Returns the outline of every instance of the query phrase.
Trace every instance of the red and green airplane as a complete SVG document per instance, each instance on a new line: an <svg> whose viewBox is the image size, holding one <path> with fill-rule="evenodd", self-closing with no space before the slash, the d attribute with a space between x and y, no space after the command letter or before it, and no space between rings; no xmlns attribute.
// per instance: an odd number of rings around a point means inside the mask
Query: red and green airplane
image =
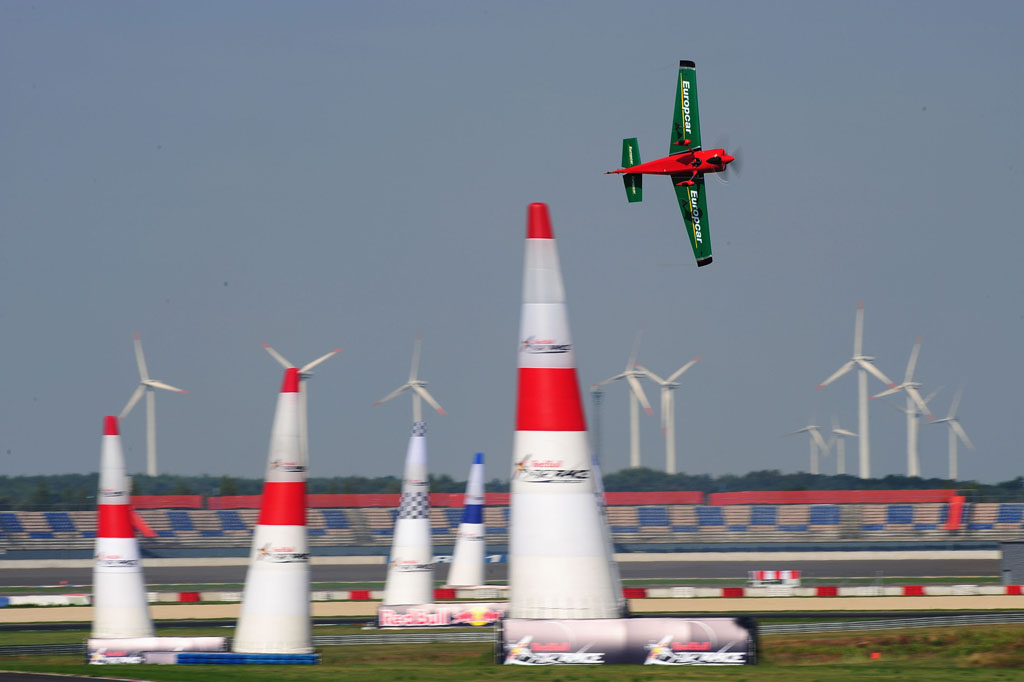
<svg viewBox="0 0 1024 682"><path fill-rule="evenodd" d="M698 267L710 264L712 260L705 191L704 174L723 171L734 158L721 149L702 150L699 121L695 64L691 61L680 60L669 156L642 164L636 138L623 139L622 168L606 174L622 174L628 201L632 203L642 201L642 177L646 174L671 176L681 211L688 229L688 234Z"/></svg>

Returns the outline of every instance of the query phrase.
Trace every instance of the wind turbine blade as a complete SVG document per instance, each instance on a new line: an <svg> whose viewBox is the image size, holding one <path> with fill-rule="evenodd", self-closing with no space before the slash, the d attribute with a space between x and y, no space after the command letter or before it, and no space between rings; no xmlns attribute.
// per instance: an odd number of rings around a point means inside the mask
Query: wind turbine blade
<svg viewBox="0 0 1024 682"><path fill-rule="evenodd" d="M145 385L140 383L132 394L130 398L122 410L119 416L119 419L124 419L138 402L145 392Z"/></svg>
<svg viewBox="0 0 1024 682"><path fill-rule="evenodd" d="M419 395L432 407L441 415L445 415L447 413L432 396L428 393L426 389L421 386L415 384L410 387Z"/></svg>
<svg viewBox="0 0 1024 682"><path fill-rule="evenodd" d="M615 375L606 379L596 383L594 386L599 387L616 380L626 377L628 375L625 373L622 373Z"/></svg>
<svg viewBox="0 0 1024 682"><path fill-rule="evenodd" d="M863 335L864 302L862 300L858 302L856 315L854 347L854 357L862 356Z"/></svg>
<svg viewBox="0 0 1024 682"><path fill-rule="evenodd" d="M895 394L907 387L903 385L899 385L885 390L877 394L870 396L871 400Z"/></svg>
<svg viewBox="0 0 1024 682"><path fill-rule="evenodd" d="M812 426L806 426L782 435L786 436L795 435L801 433L806 432L815 427Z"/></svg>
<svg viewBox="0 0 1024 682"><path fill-rule="evenodd" d="M858 435L851 431L845 429L839 428L834 428L833 433L843 436L850 437L855 437Z"/></svg>
<svg viewBox="0 0 1024 682"><path fill-rule="evenodd" d="M912 386L907 386L905 390L925 416L930 420L932 419L932 415L925 401L921 396L917 389Z"/></svg>
<svg viewBox="0 0 1024 682"><path fill-rule="evenodd" d="M817 427L807 429L809 430L814 441L816 442L822 453L827 455L829 448Z"/></svg>
<svg viewBox="0 0 1024 682"><path fill-rule="evenodd" d="M267 343L261 343L262 347L283 367L287 369L295 366L291 363Z"/></svg>
<svg viewBox="0 0 1024 682"><path fill-rule="evenodd" d="M859 366L867 371L891 388L896 386L893 381L889 378L870 362L859 358L856 362Z"/></svg>
<svg viewBox="0 0 1024 682"><path fill-rule="evenodd" d="M832 375L816 387L821 389L828 385L838 378L849 372L854 367L855 363L852 359L845 363Z"/></svg>
<svg viewBox="0 0 1024 682"><path fill-rule="evenodd" d="M701 356L698 356L693 359L685 364L681 367L674 373L668 377L667 381L672 382L684 373L701 359Z"/></svg>
<svg viewBox="0 0 1024 682"><path fill-rule="evenodd" d="M934 390L930 393L928 395L924 400L925 404L929 404L933 399L942 389L942 386Z"/></svg>
<svg viewBox="0 0 1024 682"><path fill-rule="evenodd" d="M963 428L957 420L953 420L949 422L951 428L965 445L971 450L975 449Z"/></svg>
<svg viewBox="0 0 1024 682"><path fill-rule="evenodd" d="M418 334L415 339L409 379L410 382L416 381L420 360L421 351L422 335Z"/></svg>
<svg viewBox="0 0 1024 682"><path fill-rule="evenodd" d="M374 403L374 406L379 405L392 399L411 387L411 385L407 383L408 384L404 384L387 395Z"/></svg>
<svg viewBox="0 0 1024 682"><path fill-rule="evenodd" d="M922 337L918 336L915 341L908 363L905 376L904 382L908 383L912 381L922 341Z"/></svg>
<svg viewBox="0 0 1024 682"><path fill-rule="evenodd" d="M188 393L188 390L181 389L157 380L144 380L143 385L153 388L157 388L174 392L183 393Z"/></svg>
<svg viewBox="0 0 1024 682"><path fill-rule="evenodd" d="M643 329L639 329L636 334L630 356L626 367L627 371L632 368L635 363L636 358L640 341L643 333Z"/></svg>
<svg viewBox="0 0 1024 682"><path fill-rule="evenodd" d="M140 335L136 332L133 336L134 347L137 364L141 379L144 380L148 379L148 370L145 361L141 341Z"/></svg>
<svg viewBox="0 0 1024 682"><path fill-rule="evenodd" d="M337 348L309 363L300 369L300 374L306 373L341 351L343 348Z"/></svg>
<svg viewBox="0 0 1024 682"><path fill-rule="evenodd" d="M948 418L952 419L956 417L956 414L960 401L962 395L963 387L960 387L956 392L953 399L949 413Z"/></svg>
<svg viewBox="0 0 1024 682"><path fill-rule="evenodd" d="M625 376L633 393L639 401L648 415L652 415L653 413L651 406L638 379L633 374Z"/></svg>

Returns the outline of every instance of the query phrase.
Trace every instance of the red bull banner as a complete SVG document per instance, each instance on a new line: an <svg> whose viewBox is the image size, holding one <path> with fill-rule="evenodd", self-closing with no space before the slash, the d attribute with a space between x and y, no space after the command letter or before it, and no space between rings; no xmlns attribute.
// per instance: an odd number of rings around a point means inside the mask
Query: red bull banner
<svg viewBox="0 0 1024 682"><path fill-rule="evenodd" d="M536 666L547 665L639 664L646 665L703 666L744 665L757 664L757 636L756 623L751 617L735 618L648 618L560 620L506 619L500 622L495 651L495 662L499 664Z"/></svg>
<svg viewBox="0 0 1024 682"><path fill-rule="evenodd" d="M507 607L506 602L465 602L463 603L444 603L409 605L382 605L378 607L378 628L410 628L464 626L493 626L504 617Z"/></svg>

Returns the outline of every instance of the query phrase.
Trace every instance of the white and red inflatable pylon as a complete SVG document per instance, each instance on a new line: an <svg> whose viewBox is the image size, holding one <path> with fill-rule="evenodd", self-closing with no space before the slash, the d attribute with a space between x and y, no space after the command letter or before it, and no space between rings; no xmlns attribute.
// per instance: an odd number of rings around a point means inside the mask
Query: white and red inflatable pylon
<svg viewBox="0 0 1024 682"><path fill-rule="evenodd" d="M433 558L427 461L426 430L425 421L415 421L408 445L403 477L401 500L394 527L393 543L386 578L383 605L429 604L433 602Z"/></svg>
<svg viewBox="0 0 1024 682"><path fill-rule="evenodd" d="M268 460L258 522L254 530L251 554L233 646L235 653L312 653L309 556L306 522L306 485L308 461L301 444L300 431L299 369L286 369L278 400L271 435Z"/></svg>
<svg viewBox="0 0 1024 682"><path fill-rule="evenodd" d="M450 587L466 587L481 586L485 584L485 563L486 531L483 518L484 498L484 468L483 453L476 453L469 474L464 501L464 508L446 584Z"/></svg>
<svg viewBox="0 0 1024 682"><path fill-rule="evenodd" d="M518 396L510 495L509 562L509 617L570 619L615 618L625 614L625 605L594 480L591 455L577 377L558 255L546 204L536 203L529 205L518 354Z"/></svg>
<svg viewBox="0 0 1024 682"><path fill-rule="evenodd" d="M93 575L93 605L92 638L126 638L153 637L154 631L148 605L146 586L141 564L139 548L131 520L130 494L117 417L105 416L102 442L98 492L98 510Z"/></svg>

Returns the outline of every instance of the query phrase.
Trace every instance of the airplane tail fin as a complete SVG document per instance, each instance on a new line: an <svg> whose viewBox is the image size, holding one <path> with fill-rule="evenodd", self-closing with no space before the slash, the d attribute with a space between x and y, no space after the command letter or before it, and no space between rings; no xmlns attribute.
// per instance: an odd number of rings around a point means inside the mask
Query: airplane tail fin
<svg viewBox="0 0 1024 682"><path fill-rule="evenodd" d="M622 177L628 201L631 203L642 201L642 175L625 173ZM637 138L629 138L623 140L622 155L622 167L627 168L639 165L641 162Z"/></svg>

